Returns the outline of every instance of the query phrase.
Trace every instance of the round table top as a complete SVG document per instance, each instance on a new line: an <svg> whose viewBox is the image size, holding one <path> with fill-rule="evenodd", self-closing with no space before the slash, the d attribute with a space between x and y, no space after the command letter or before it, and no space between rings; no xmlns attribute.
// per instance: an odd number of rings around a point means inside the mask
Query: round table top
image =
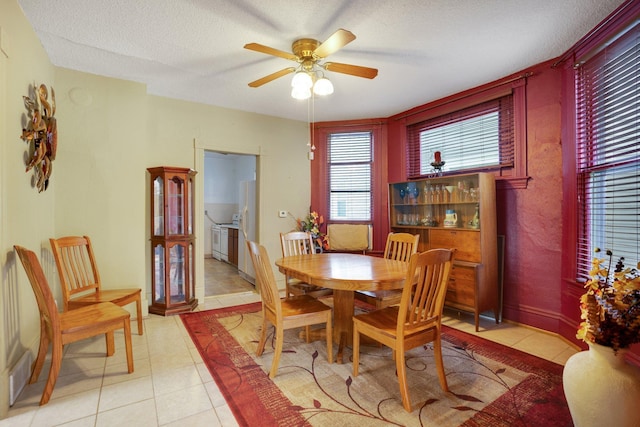
<svg viewBox="0 0 640 427"><path fill-rule="evenodd" d="M404 283L408 264L404 262L366 255L347 253L323 253L319 254L291 256L278 259L275 263L282 273L314 285L333 289L352 290L373 290L396 289L402 288Z"/></svg>

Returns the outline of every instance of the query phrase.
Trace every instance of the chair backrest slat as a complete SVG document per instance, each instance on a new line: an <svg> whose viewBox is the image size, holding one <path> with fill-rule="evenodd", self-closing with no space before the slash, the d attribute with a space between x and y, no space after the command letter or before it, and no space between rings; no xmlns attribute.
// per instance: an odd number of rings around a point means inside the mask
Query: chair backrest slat
<svg viewBox="0 0 640 427"><path fill-rule="evenodd" d="M91 246L91 242L88 236L69 236L56 239L50 239L50 242L59 275L64 298L65 312L68 307L68 301L76 295L99 291L101 286L100 279L93 251Z"/></svg>
<svg viewBox="0 0 640 427"><path fill-rule="evenodd" d="M275 315L277 319L282 319L282 311L279 293L276 282L266 249L262 246L252 241L246 241L256 274L256 281L259 287L263 305L263 309L271 312Z"/></svg>
<svg viewBox="0 0 640 427"><path fill-rule="evenodd" d="M407 275L400 304L397 326L397 332L401 337L405 330L419 329L430 326L435 322L439 322L442 312L449 278L452 267L455 250L447 249L434 249L421 253L417 253L411 256Z"/></svg>
<svg viewBox="0 0 640 427"><path fill-rule="evenodd" d="M289 256L309 254L315 253L313 238L311 233L300 231L292 231L294 232L280 233L281 247L283 257Z"/></svg>
<svg viewBox="0 0 640 427"><path fill-rule="evenodd" d="M58 313L54 298L40 263L35 253L21 246L15 245L14 247L21 261L33 290L40 313L41 319L44 323L49 337L52 337L55 330L59 329Z"/></svg>
<svg viewBox="0 0 640 427"><path fill-rule="evenodd" d="M384 254L384 258L392 259L405 262L409 262L410 257L417 252L419 239L420 235L418 234L413 235L408 233L389 233L386 242Z"/></svg>

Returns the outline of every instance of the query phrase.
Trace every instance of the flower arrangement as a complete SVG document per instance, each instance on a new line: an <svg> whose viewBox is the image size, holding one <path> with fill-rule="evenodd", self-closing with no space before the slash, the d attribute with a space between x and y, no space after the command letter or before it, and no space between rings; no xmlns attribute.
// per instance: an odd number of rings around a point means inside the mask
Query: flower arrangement
<svg viewBox="0 0 640 427"><path fill-rule="evenodd" d="M324 219L322 215L320 215L315 211L313 211L308 214L304 220L296 219L297 227L297 231L301 231L310 232L314 239L320 247L326 249L327 242L325 233L322 232L321 229L324 223Z"/></svg>
<svg viewBox="0 0 640 427"><path fill-rule="evenodd" d="M622 348L627 348L632 344L640 342L640 274L637 269L625 268L624 263L624 258L620 258L616 264L614 271L610 274L613 252L607 249L608 265L604 267L605 259L594 258L592 262L592 268L590 272L590 278L585 285L587 292L580 298L581 317L584 321L580 325L576 337L586 342L591 342L613 348L615 353ZM597 247L596 252L600 251Z"/></svg>

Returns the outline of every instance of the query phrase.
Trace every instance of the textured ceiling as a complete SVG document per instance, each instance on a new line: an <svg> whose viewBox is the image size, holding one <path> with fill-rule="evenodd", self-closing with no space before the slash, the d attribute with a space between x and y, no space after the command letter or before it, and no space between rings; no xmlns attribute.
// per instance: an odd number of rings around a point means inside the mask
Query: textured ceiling
<svg viewBox="0 0 640 427"><path fill-rule="evenodd" d="M623 0L327 0L320 1L256 0L18 0L54 65L90 73L145 83L150 94L292 119L306 121L310 110L307 101L296 101L290 97L290 74L256 89L248 87L249 82L295 64L291 61L243 49L245 43L254 42L289 52L293 41L304 36L323 41L339 28L350 30L358 38L328 58L332 61L379 68L379 76L372 80L335 73L326 73L336 87L333 95L316 99L313 110L317 121L386 117L439 98L495 80L562 54L621 4Z"/></svg>

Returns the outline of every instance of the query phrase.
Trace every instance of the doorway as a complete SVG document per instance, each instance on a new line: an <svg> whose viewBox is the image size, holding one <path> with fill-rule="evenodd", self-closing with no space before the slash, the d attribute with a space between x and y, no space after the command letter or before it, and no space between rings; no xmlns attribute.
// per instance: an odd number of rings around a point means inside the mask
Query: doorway
<svg viewBox="0 0 640 427"><path fill-rule="evenodd" d="M252 270L248 272L243 228L249 233L254 227L250 224L255 224L256 198L255 191L247 193L248 183L252 183L255 189L257 156L246 154L236 154L204 150L204 195L204 277L205 297L245 292L254 290ZM247 209L247 198L251 199L251 209Z"/></svg>

